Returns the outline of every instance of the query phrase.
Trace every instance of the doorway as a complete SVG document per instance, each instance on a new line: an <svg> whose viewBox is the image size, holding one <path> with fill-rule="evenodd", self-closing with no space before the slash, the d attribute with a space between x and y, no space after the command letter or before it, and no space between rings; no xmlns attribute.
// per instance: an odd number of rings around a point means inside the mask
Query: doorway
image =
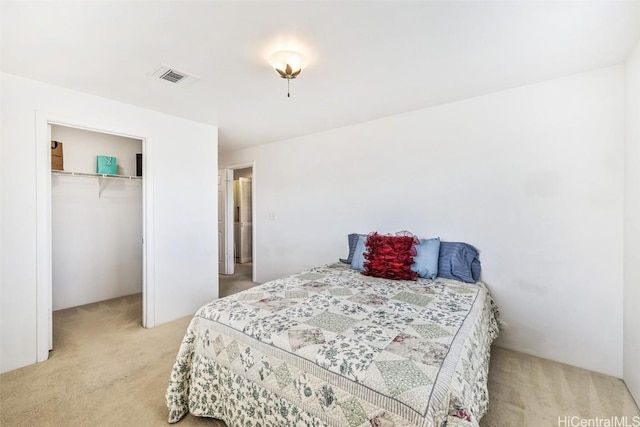
<svg viewBox="0 0 640 427"><path fill-rule="evenodd" d="M220 268L221 280L227 281L229 276L234 276L234 279L255 282L256 260L256 231L255 214L256 184L255 163L247 163L231 165L224 169L219 170L219 214Z"/></svg>
<svg viewBox="0 0 640 427"><path fill-rule="evenodd" d="M36 362L47 361L52 343L52 243L52 172L51 125L56 125L138 139L142 141L142 170L148 170L146 153L149 147L146 138L131 132L117 130L117 126L100 127L93 123L86 123L67 116L41 111L36 111L36 220ZM142 181L142 263L142 326L149 328L155 326L155 311L154 296L155 284L153 274L149 275L147 271L153 271L153 248L146 245L149 219L153 219L153 200L148 196L153 193L152 179Z"/></svg>
<svg viewBox="0 0 640 427"><path fill-rule="evenodd" d="M252 264L252 176L253 168L234 169L233 194L233 203L234 225L233 231L234 237L234 271L246 264Z"/></svg>
<svg viewBox="0 0 640 427"><path fill-rule="evenodd" d="M51 141L57 155L52 157L51 186L52 260L52 312L60 310L142 293L143 256L142 245L142 194L143 180L141 166L142 140L100 132L53 124L51 128Z"/></svg>

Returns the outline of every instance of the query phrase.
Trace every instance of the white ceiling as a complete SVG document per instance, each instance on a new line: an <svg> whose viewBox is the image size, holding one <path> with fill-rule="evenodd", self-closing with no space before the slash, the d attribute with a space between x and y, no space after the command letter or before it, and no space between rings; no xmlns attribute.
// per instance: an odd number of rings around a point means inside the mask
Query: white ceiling
<svg viewBox="0 0 640 427"><path fill-rule="evenodd" d="M261 144L454 101L622 62L640 37L640 1L513 1L268 1L258 2L236 1L104 1L1 2L2 70L8 72L217 126L222 151ZM291 98L286 98L286 84L267 63L266 57L276 48L295 46L309 58L309 65L291 85ZM200 77L200 81L183 88L148 76L162 62Z"/></svg>

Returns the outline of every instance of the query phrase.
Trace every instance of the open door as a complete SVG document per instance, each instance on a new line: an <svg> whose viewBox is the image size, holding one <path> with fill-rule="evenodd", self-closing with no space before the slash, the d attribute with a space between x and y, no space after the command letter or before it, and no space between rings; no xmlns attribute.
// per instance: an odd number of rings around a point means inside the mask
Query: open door
<svg viewBox="0 0 640 427"><path fill-rule="evenodd" d="M53 319L52 315L53 311L53 299L52 278L52 274L49 280L49 286L47 287L48 301L48 311L47 315L48 329L48 349L49 351L53 350ZM52 141L52 127L50 123L47 123L47 141ZM51 215L49 212L49 228L51 233ZM49 242L51 242L52 238L50 235Z"/></svg>
<svg viewBox="0 0 640 427"><path fill-rule="evenodd" d="M227 212L229 208L228 197L229 187L233 181L233 170L225 169L218 169L218 231L219 273L225 275L232 275L234 271L233 237L227 239L227 236L233 236L228 229L230 221L226 221Z"/></svg>

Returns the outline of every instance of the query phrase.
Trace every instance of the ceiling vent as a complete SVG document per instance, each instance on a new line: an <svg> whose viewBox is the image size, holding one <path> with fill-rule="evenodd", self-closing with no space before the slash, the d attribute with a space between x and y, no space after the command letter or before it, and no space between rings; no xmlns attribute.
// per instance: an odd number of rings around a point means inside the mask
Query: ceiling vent
<svg viewBox="0 0 640 427"><path fill-rule="evenodd" d="M184 86L200 79L196 76L180 71L174 68L164 64L160 64L157 68L151 75L161 80L163 80L179 86Z"/></svg>

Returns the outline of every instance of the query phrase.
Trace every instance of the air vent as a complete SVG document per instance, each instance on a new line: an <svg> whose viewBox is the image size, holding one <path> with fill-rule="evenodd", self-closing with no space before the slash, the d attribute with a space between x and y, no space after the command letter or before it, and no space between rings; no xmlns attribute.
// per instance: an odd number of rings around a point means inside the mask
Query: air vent
<svg viewBox="0 0 640 427"><path fill-rule="evenodd" d="M155 71L151 74L152 76L179 86L184 86L189 83L193 82L199 79L199 78L195 76L178 70L174 68L164 64L160 64Z"/></svg>
<svg viewBox="0 0 640 427"><path fill-rule="evenodd" d="M176 71L172 69L171 69L160 76L161 79L169 81L173 83L177 83L181 80L187 76Z"/></svg>

